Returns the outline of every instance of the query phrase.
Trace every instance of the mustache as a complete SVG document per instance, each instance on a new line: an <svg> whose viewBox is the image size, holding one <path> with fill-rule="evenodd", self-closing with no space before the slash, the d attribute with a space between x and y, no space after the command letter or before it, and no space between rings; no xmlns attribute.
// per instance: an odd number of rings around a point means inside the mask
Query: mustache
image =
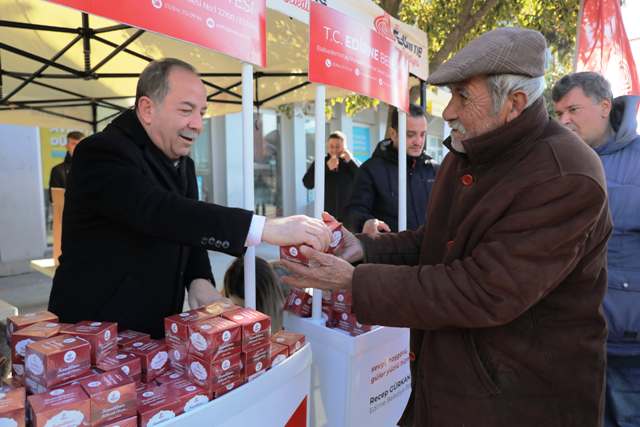
<svg viewBox="0 0 640 427"><path fill-rule="evenodd" d="M455 130L462 134L466 134L466 130L462 124L458 120L454 120L447 123L452 130Z"/></svg>

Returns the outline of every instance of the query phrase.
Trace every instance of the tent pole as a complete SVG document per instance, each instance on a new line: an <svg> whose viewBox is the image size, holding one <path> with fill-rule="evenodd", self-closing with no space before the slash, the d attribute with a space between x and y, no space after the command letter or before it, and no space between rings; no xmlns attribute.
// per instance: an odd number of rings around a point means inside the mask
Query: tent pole
<svg viewBox="0 0 640 427"><path fill-rule="evenodd" d="M406 191L407 185L406 136L406 113L398 108L398 181L399 185L398 192L398 201L399 205L398 214L398 232L407 230L407 198Z"/></svg>
<svg viewBox="0 0 640 427"><path fill-rule="evenodd" d="M255 210L254 197L254 137L253 114L254 107L253 78L253 68L252 64L242 63L242 124L243 132L242 136L243 144L243 166L244 208L251 211ZM255 268L255 245L247 248L244 258L244 280L245 306L256 309Z"/></svg>
<svg viewBox="0 0 640 427"><path fill-rule="evenodd" d="M422 109L426 112L427 110L426 87L426 83L424 80L420 80L420 105Z"/></svg>
<svg viewBox="0 0 640 427"><path fill-rule="evenodd" d="M90 58L90 51L91 53L90 45L91 31L89 25L89 17L87 13L82 13L82 32L83 44L84 66L84 70L87 75L89 75L91 69Z"/></svg>
<svg viewBox="0 0 640 427"><path fill-rule="evenodd" d="M316 86L315 109L315 119L316 123L315 134L315 155L314 159L315 163L314 188L315 199L314 206L314 216L321 219L324 209L324 204L325 170L324 165L325 151L325 130L326 118L325 113L326 91L326 86L321 83ZM322 290L318 289L313 289L312 318L314 322L322 323Z"/></svg>
<svg viewBox="0 0 640 427"><path fill-rule="evenodd" d="M94 133L97 133L97 124L98 126L97 117L97 107L96 103L92 101L91 103L92 117L92 128Z"/></svg>

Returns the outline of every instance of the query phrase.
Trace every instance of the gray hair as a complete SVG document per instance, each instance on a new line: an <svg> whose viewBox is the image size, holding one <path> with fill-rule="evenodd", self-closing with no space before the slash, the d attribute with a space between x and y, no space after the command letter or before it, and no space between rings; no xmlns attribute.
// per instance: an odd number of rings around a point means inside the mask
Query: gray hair
<svg viewBox="0 0 640 427"><path fill-rule="evenodd" d="M536 77L530 77L522 75L510 74L501 74L497 75L492 75L487 78L487 84L492 98L494 113L498 113L506 100L507 96L515 92L520 91L524 92L527 96L528 100L525 108L527 108L543 95L544 90L546 86L544 76Z"/></svg>
<svg viewBox="0 0 640 427"><path fill-rule="evenodd" d="M605 100L612 101L613 96L610 84L603 76L595 72L578 72L564 76L553 86L552 93L553 102L557 102L565 96L570 91L576 87L580 87L583 91L585 95L598 102Z"/></svg>
<svg viewBox="0 0 640 427"><path fill-rule="evenodd" d="M166 58L150 62L141 73L137 84L135 106L137 109L139 99L144 96L151 98L155 102L161 103L169 90L169 86L168 77L171 70L175 67L191 72L197 75L198 73L193 66L181 60L174 58Z"/></svg>

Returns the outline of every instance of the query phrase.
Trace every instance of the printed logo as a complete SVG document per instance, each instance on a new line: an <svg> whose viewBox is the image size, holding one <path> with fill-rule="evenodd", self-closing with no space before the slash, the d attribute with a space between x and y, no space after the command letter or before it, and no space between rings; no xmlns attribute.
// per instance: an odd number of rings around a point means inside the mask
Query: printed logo
<svg viewBox="0 0 640 427"><path fill-rule="evenodd" d="M75 351L71 351L73 350L66 352L64 356L64 361L69 364L70 363L74 362L76 359L76 355Z"/></svg>
<svg viewBox="0 0 640 427"><path fill-rule="evenodd" d="M206 324L201 326L201 330L205 330L206 331L212 329L212 326L210 324Z"/></svg>
<svg viewBox="0 0 640 427"><path fill-rule="evenodd" d="M168 353L165 351L160 351L152 358L151 363L150 365L153 370L158 370L162 368L165 364L168 359Z"/></svg>
<svg viewBox="0 0 640 427"><path fill-rule="evenodd" d="M148 427L151 427L159 424L165 421L173 418L176 416L174 412L169 410L162 410L152 417L147 424Z"/></svg>
<svg viewBox="0 0 640 427"><path fill-rule="evenodd" d="M176 323L172 323L171 326L171 330L175 335L178 332L178 328Z"/></svg>
<svg viewBox="0 0 640 427"><path fill-rule="evenodd" d="M154 392L150 391L147 391L143 393L142 396L146 398L154 396Z"/></svg>
<svg viewBox="0 0 640 427"><path fill-rule="evenodd" d="M182 375L178 373L174 373L169 376L170 379L176 379L180 377Z"/></svg>
<svg viewBox="0 0 640 427"><path fill-rule="evenodd" d="M121 371L126 375L129 375L130 371L130 370L129 366L125 366L127 365L121 367Z"/></svg>
<svg viewBox="0 0 640 427"><path fill-rule="evenodd" d="M206 19L206 23L207 27L212 29L215 28L216 24L214 19L210 17Z"/></svg>
<svg viewBox="0 0 640 427"><path fill-rule="evenodd" d="M26 346L31 343L36 341L31 339L27 338L16 343L15 348L17 354L23 357L25 356L26 350Z"/></svg>
<svg viewBox="0 0 640 427"><path fill-rule="evenodd" d="M118 354L114 357L116 357L116 359L121 360L126 358L128 356L124 354Z"/></svg>
<svg viewBox="0 0 640 427"><path fill-rule="evenodd" d="M197 395L192 398L186 403L184 408L185 412L187 412L191 410L208 402L208 398L206 396L202 395ZM194 390L188 390L186 391L191 391L195 390L197 388L193 386L187 387L188 388L192 388Z"/></svg>
<svg viewBox="0 0 640 427"><path fill-rule="evenodd" d="M338 294L337 297L336 297L339 302L344 302L344 298L345 298L343 294Z"/></svg>
<svg viewBox="0 0 640 427"><path fill-rule="evenodd" d="M302 301L300 298L296 298L294 302L295 305L297 306L301 305Z"/></svg>
<svg viewBox="0 0 640 427"><path fill-rule="evenodd" d="M179 316L180 317L188 317L190 314L187 312L182 312L184 313L180 313Z"/></svg>
<svg viewBox="0 0 640 427"><path fill-rule="evenodd" d="M260 332L262 328L262 326L260 322L256 322L253 326L253 332L256 333Z"/></svg>
<svg viewBox="0 0 640 427"><path fill-rule="evenodd" d="M206 380L208 375L206 370L204 366L199 362L197 361L193 361L190 366L191 373L199 380L201 381L205 381Z"/></svg>
<svg viewBox="0 0 640 427"><path fill-rule="evenodd" d="M226 371L227 370L231 367L231 362L227 359L226 361L225 359L221 365L222 369Z"/></svg>
<svg viewBox="0 0 640 427"><path fill-rule="evenodd" d="M141 342L136 342L131 345L135 348L136 348L140 347L145 343Z"/></svg>
<svg viewBox="0 0 640 427"><path fill-rule="evenodd" d="M224 331L222 335L222 340L223 342L227 342L231 339L231 335L232 335L230 331Z"/></svg>
<svg viewBox="0 0 640 427"><path fill-rule="evenodd" d="M121 395L119 391L117 390L115 390L109 393L107 398L108 402L112 403L112 404L120 400Z"/></svg>
<svg viewBox="0 0 640 427"><path fill-rule="evenodd" d="M99 322L93 322L89 324L91 325L89 326L95 327L99 326L103 323Z"/></svg>
<svg viewBox="0 0 640 427"><path fill-rule="evenodd" d="M106 330L104 333L104 340L107 341L111 338L111 334L110 330Z"/></svg>
<svg viewBox="0 0 640 427"><path fill-rule="evenodd" d="M52 396L56 396L60 395L64 393L64 389L56 389L48 393Z"/></svg>
<svg viewBox="0 0 640 427"><path fill-rule="evenodd" d="M92 388L93 388L97 387L101 385L101 382L99 381L93 381L89 383L88 382L88 386Z"/></svg>
<svg viewBox="0 0 640 427"><path fill-rule="evenodd" d="M63 343L66 344L74 343L77 340L74 338L68 338L63 340Z"/></svg>
<svg viewBox="0 0 640 427"><path fill-rule="evenodd" d="M278 354L274 360L273 359L272 365L275 366L283 362L286 360L286 356L283 354Z"/></svg>
<svg viewBox="0 0 640 427"><path fill-rule="evenodd" d="M193 346L199 351L204 351L208 347L206 339L199 333L195 332L190 335L190 340Z"/></svg>
<svg viewBox="0 0 640 427"><path fill-rule="evenodd" d="M188 392L191 392L197 389L196 388L196 387L192 385L190 386L188 386L184 389Z"/></svg>
<svg viewBox="0 0 640 427"><path fill-rule="evenodd" d="M262 362L258 362L256 365L255 369L256 371L257 372L261 370L262 370L263 366L263 363Z"/></svg>
<svg viewBox="0 0 640 427"><path fill-rule="evenodd" d="M385 13L385 14L379 16L374 19L374 27L376 31L381 35L390 40L393 40L393 35L391 29L391 20L389 15Z"/></svg>
<svg viewBox="0 0 640 427"><path fill-rule="evenodd" d="M180 361L182 357L182 356L179 350L174 350L173 353L174 358L176 361Z"/></svg>
<svg viewBox="0 0 640 427"><path fill-rule="evenodd" d="M294 257L296 257L298 256L298 252L297 248L293 247L292 246L289 250L290 255Z"/></svg>
<svg viewBox="0 0 640 427"><path fill-rule="evenodd" d="M151 2L153 7L157 9L161 9L163 5L163 4L162 0L152 0Z"/></svg>
<svg viewBox="0 0 640 427"><path fill-rule="evenodd" d="M44 326L47 328L53 328L58 326L58 324L56 323L48 323Z"/></svg>

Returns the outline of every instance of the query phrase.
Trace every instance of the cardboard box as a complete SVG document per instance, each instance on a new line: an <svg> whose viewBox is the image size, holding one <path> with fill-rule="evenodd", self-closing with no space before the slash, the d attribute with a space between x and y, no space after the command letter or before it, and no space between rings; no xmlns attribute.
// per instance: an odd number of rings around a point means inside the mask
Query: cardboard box
<svg viewBox="0 0 640 427"><path fill-rule="evenodd" d="M195 322L190 324L188 328L189 334L189 342L187 346L187 352L202 358L212 360L218 358L222 358L235 353L241 353L242 335L241 325L221 317L215 317Z"/></svg>
<svg viewBox="0 0 640 427"><path fill-rule="evenodd" d="M186 373L187 367L186 368L187 347L186 343L178 343L171 341L167 341L168 348L169 360L170 368L176 371Z"/></svg>
<svg viewBox="0 0 640 427"><path fill-rule="evenodd" d="M6 324L6 330L7 340L9 340L14 332L18 330L39 322L58 322L59 320L58 316L48 311L41 311L39 312L22 314L22 315L11 316L7 317Z"/></svg>
<svg viewBox="0 0 640 427"><path fill-rule="evenodd" d="M96 375L80 382L81 386L90 399L90 404L91 412L90 419L91 425L100 425L128 417L135 416L137 412L137 398L134 381L128 376L114 371Z"/></svg>
<svg viewBox="0 0 640 427"><path fill-rule="evenodd" d="M171 370L159 376L155 380L158 385L173 383L182 380L188 379L185 373Z"/></svg>
<svg viewBox="0 0 640 427"><path fill-rule="evenodd" d="M0 426L25 427L25 387L16 387L6 384L1 386L0 387Z"/></svg>
<svg viewBox="0 0 640 427"><path fill-rule="evenodd" d="M158 376L164 373L168 368L169 364L168 347L163 341L157 340L150 340L137 347L134 342L131 347L124 348L124 350L140 357L142 372L142 381L148 383Z"/></svg>
<svg viewBox="0 0 640 427"><path fill-rule="evenodd" d="M190 380L209 391L222 387L230 383L237 381L241 378L242 366L241 356L239 353L228 357L208 362L193 355L188 355L187 359L188 365L188 369L187 374Z"/></svg>
<svg viewBox="0 0 640 427"><path fill-rule="evenodd" d="M138 393L138 407L139 423L140 427L150 427L173 418L181 414L180 402L174 398L172 394L173 390L169 388L169 385L162 385L160 386L152 387Z"/></svg>
<svg viewBox="0 0 640 427"><path fill-rule="evenodd" d="M219 316L226 312L236 310L243 307L241 307L224 300L221 300L200 308L198 310L203 312L214 317Z"/></svg>
<svg viewBox="0 0 640 427"><path fill-rule="evenodd" d="M337 328L347 332L351 334L354 326L356 322L355 315L351 313L347 312L339 312L338 315Z"/></svg>
<svg viewBox="0 0 640 427"><path fill-rule="evenodd" d="M249 352L265 345L269 340L271 333L271 320L269 316L258 311L248 308L242 308L234 311L223 313L222 317L230 320L242 326L242 352Z"/></svg>
<svg viewBox="0 0 640 427"><path fill-rule="evenodd" d="M117 323L107 322L82 321L68 327L62 328L61 333L77 336L86 339L91 345L91 363L95 365L106 356L117 352Z"/></svg>
<svg viewBox="0 0 640 427"><path fill-rule="evenodd" d="M338 317L340 313L334 310L333 305L323 304L322 309L322 319L325 320L325 326L329 328L333 328L337 327Z"/></svg>
<svg viewBox="0 0 640 427"><path fill-rule="evenodd" d="M270 356L270 367L274 367L285 361L289 356L289 350L288 346L274 342L273 341L271 345Z"/></svg>
<svg viewBox="0 0 640 427"><path fill-rule="evenodd" d="M289 351L288 354L290 356L292 355L303 347L305 343L305 336L302 334L286 331L282 330L273 335L271 339L272 343L282 344L287 346Z"/></svg>
<svg viewBox="0 0 640 427"><path fill-rule="evenodd" d="M133 343L137 341L150 340L151 338L149 334L131 330L126 330L118 332L117 339L117 343L119 348L128 347Z"/></svg>
<svg viewBox="0 0 640 427"><path fill-rule="evenodd" d="M172 341L178 343L187 343L189 340L188 329L189 325L198 321L213 317L212 315L200 310L192 310L164 318L165 334L167 342Z"/></svg>
<svg viewBox="0 0 640 427"><path fill-rule="evenodd" d="M341 312L351 313L352 301L352 296L351 292L347 291L334 291L332 298L332 305L334 310Z"/></svg>
<svg viewBox="0 0 640 427"><path fill-rule="evenodd" d="M137 420L137 416L138 415L126 418L117 420L111 423L101 425L101 427L137 427L138 425Z"/></svg>
<svg viewBox="0 0 640 427"><path fill-rule="evenodd" d="M12 363L12 373L13 377L18 378L23 378L25 373L24 370L24 363Z"/></svg>
<svg viewBox="0 0 640 427"><path fill-rule="evenodd" d="M174 382L169 384L169 387L174 398L179 402L179 407L181 412L188 412L209 402L208 391L204 388L198 386L188 381L181 381L179 382Z"/></svg>
<svg viewBox="0 0 640 427"><path fill-rule="evenodd" d="M91 365L90 357L91 347L88 341L81 338L68 335L58 335L51 338L31 343L27 347L25 359L25 376L47 388L51 388L58 384L66 382L89 372Z"/></svg>
<svg viewBox="0 0 640 427"><path fill-rule="evenodd" d="M11 355L13 363L23 364L27 345L33 342L45 339L57 335L60 331L60 324L56 322L39 322L17 330L13 333L10 340Z"/></svg>
<svg viewBox="0 0 640 427"><path fill-rule="evenodd" d="M334 221L324 222L330 229L332 238L326 252L329 253L334 253L342 247L344 240L344 230L341 223ZM280 246L280 258L305 265L309 265L309 259L302 254L300 249L302 245Z"/></svg>
<svg viewBox="0 0 640 427"><path fill-rule="evenodd" d="M285 301L284 309L300 317L310 317L312 313L312 303L313 297L302 289L292 288L290 292Z"/></svg>
<svg viewBox="0 0 640 427"><path fill-rule="evenodd" d="M74 426L90 426L90 399L85 393L80 385L73 385L65 388L59 388L43 393L33 395L28 397L28 401L31 409L31 416L33 427Z"/></svg>
<svg viewBox="0 0 640 427"><path fill-rule="evenodd" d="M104 372L107 372L116 370L125 374L132 378L136 382L141 381L142 371L141 357L135 354L127 352L120 352L115 354L107 356L98 363L97 368Z"/></svg>
<svg viewBox="0 0 640 427"><path fill-rule="evenodd" d="M371 331L373 327L372 325L362 324L358 322L354 314L354 318L355 322L352 328L351 332L352 336L355 336Z"/></svg>
<svg viewBox="0 0 640 427"><path fill-rule="evenodd" d="M243 376L238 380L230 383L222 387L220 387L212 391L212 397L213 399L218 398L223 395L239 387L245 383L246 382L244 378L244 376Z"/></svg>
<svg viewBox="0 0 640 427"><path fill-rule="evenodd" d="M265 371L271 367L271 359L270 355L271 349L271 343L269 343L264 346L251 351L241 354L241 358L246 378L249 378L258 373Z"/></svg>

